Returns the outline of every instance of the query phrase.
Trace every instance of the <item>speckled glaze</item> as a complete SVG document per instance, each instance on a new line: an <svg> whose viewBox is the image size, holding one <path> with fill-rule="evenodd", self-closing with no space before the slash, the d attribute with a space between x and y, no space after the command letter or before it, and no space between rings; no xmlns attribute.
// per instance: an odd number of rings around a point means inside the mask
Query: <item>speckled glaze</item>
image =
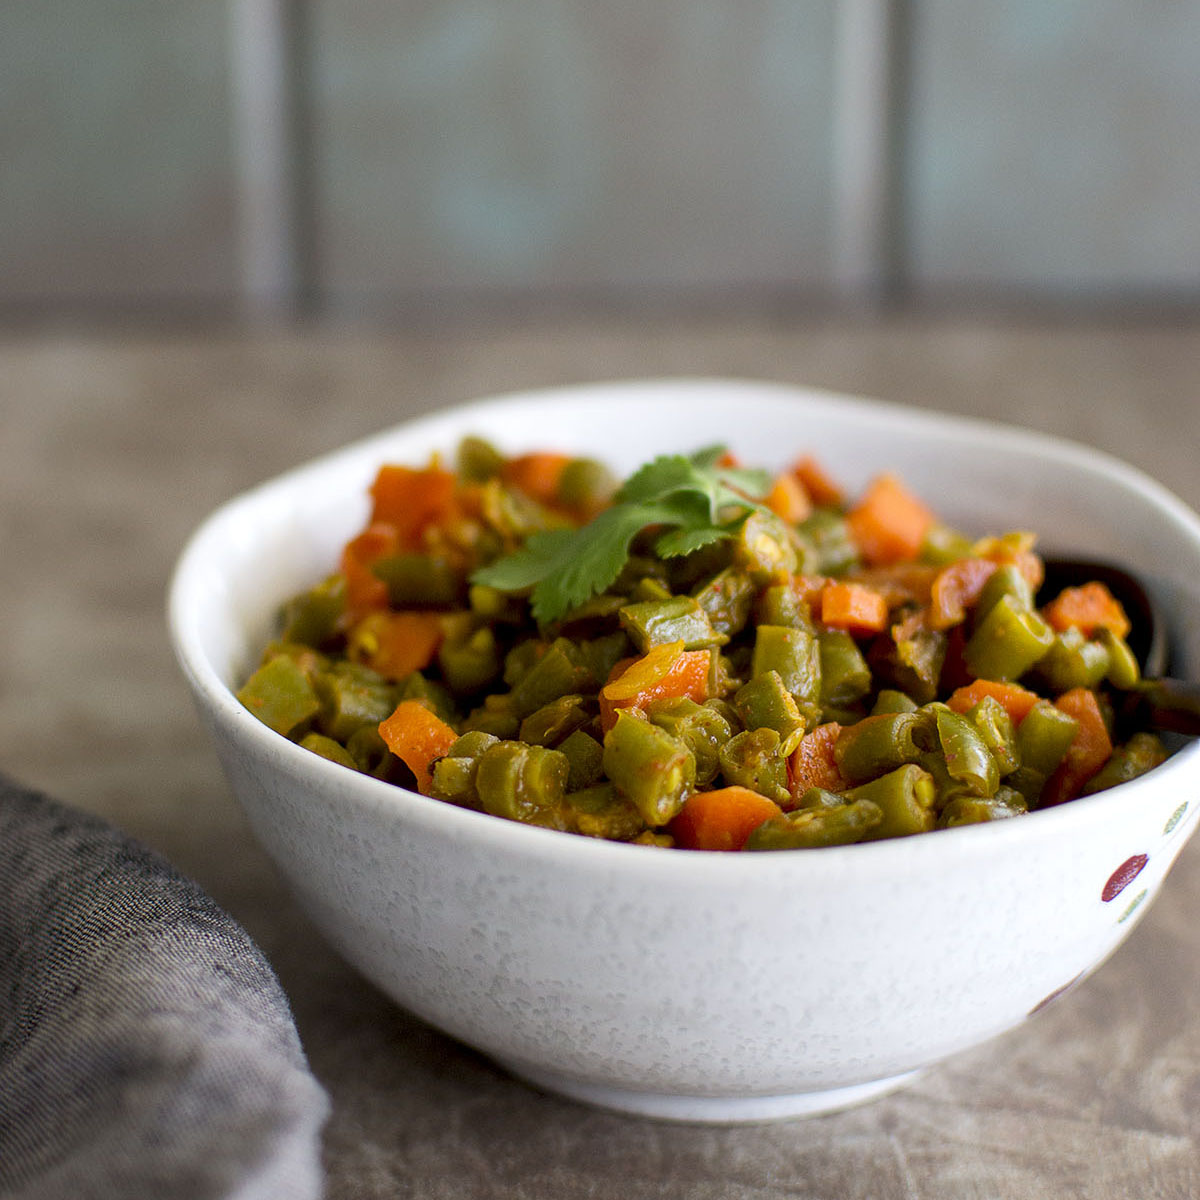
<svg viewBox="0 0 1200 1200"><path fill-rule="evenodd" d="M514 451L548 446L594 453L624 472L653 453L723 441L749 462L780 466L811 450L853 488L881 469L896 469L952 523L980 533L1036 527L1047 546L1123 561L1149 580L1171 618L1183 670L1200 662L1200 519L1166 491L1123 464L1083 448L1037 435L860 400L757 383L678 380L594 386L484 401L406 425L275 480L223 506L194 536L172 582L169 619L178 654L229 778L258 835L321 930L348 960L405 1007L538 1085L612 1108L679 1120L761 1120L830 1110L874 1097L934 1061L1013 1027L1102 963L1143 915L1200 813L1200 752L1190 744L1150 775L1113 791L1025 818L870 845L765 855L672 852L593 841L467 812L346 771L281 739L244 711L230 692L256 658L280 601L329 572L340 546L366 517L365 489L381 461L420 462L431 450L451 451L462 433L479 433Z"/></svg>

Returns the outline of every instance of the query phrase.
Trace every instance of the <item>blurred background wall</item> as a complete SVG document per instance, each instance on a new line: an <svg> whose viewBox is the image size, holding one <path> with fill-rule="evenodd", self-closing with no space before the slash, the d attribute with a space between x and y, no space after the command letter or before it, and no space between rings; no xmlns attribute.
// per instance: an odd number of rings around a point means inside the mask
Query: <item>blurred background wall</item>
<svg viewBox="0 0 1200 1200"><path fill-rule="evenodd" d="M606 0L233 0L192 5L153 0L13 0L0 6L0 318L34 314L405 315L514 306L769 302L836 306L889 299L918 303L1193 304L1200 301L1200 4L1158 0Z"/></svg>

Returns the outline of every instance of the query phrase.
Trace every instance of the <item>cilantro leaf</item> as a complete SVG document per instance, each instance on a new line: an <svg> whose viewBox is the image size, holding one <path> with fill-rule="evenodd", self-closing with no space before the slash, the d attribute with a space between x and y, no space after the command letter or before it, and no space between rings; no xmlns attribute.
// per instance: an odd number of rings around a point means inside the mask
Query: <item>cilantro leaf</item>
<svg viewBox="0 0 1200 1200"><path fill-rule="evenodd" d="M661 536L655 543L655 553L662 558L671 558L685 556L730 535L731 531L728 527L707 525L697 528L673 530Z"/></svg>
<svg viewBox="0 0 1200 1200"><path fill-rule="evenodd" d="M730 507L745 511L762 507L752 498L766 493L770 477L764 472L717 466L725 448L713 445L690 455L662 455L636 470L616 493L613 504L580 529L544 531L531 535L519 550L474 572L471 581L511 593L531 589L532 615L542 625L551 623L612 585L625 565L634 539L646 527L667 527L655 543L655 552L663 558L683 556L731 534L736 522L722 523Z"/></svg>

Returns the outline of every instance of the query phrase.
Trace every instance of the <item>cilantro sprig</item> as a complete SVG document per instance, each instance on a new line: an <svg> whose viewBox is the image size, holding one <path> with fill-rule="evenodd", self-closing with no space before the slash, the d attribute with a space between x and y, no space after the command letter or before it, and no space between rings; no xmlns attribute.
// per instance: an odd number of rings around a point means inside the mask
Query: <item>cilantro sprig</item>
<svg viewBox="0 0 1200 1200"><path fill-rule="evenodd" d="M711 445L690 455L662 455L642 466L628 478L614 496L613 504L579 529L541 531L530 536L518 550L474 572L471 580L509 593L530 590L532 616L541 624L550 624L609 587L621 573L635 538L648 527L661 528L652 548L661 559L684 556L732 534L749 511L762 508L757 502L771 485L767 472L719 465L725 448Z"/></svg>

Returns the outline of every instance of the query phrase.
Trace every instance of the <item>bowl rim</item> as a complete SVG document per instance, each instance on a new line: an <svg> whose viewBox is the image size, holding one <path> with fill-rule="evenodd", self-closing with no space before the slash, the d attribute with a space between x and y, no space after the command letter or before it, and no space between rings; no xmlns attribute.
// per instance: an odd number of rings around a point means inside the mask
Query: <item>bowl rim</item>
<svg viewBox="0 0 1200 1200"><path fill-rule="evenodd" d="M1138 803L1137 792L1174 784L1173 776L1193 771L1200 749L1200 741L1190 742L1150 774L1100 793L1029 814L1026 819L998 821L933 831L937 834L821 848L816 854L743 854L698 850L680 852L568 834L465 809L356 772L312 754L261 723L240 704L205 651L199 635L196 588L209 547L240 515L274 494L294 488L300 481L366 459L399 437L437 436L442 427L460 429L471 417L510 408L561 405L564 399L647 399L677 393L727 399L731 390L758 397L854 410L879 421L942 430L961 437L1003 439L1010 447L1107 474L1141 496L1200 546L1200 516L1150 475L1106 452L1057 436L996 421L909 407L890 401L765 380L679 376L653 379L626 379L518 390L457 404L414 417L306 461L240 492L213 509L187 539L172 571L167 597L167 626L176 659L200 706L225 735L272 759L290 775L310 777L328 799L367 808L448 837L474 841L491 849L574 866L631 870L654 876L777 878L824 873L839 877L877 872L891 863L906 869L946 855L992 855L998 847L1049 836L1056 826L1105 825L1111 811Z"/></svg>

